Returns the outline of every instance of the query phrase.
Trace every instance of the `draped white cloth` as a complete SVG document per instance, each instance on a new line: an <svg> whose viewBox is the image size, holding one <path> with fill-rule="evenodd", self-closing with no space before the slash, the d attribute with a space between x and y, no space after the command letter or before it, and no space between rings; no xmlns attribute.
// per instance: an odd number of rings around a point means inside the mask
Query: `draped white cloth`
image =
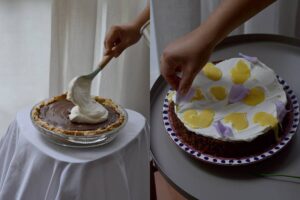
<svg viewBox="0 0 300 200"><path fill-rule="evenodd" d="M34 128L30 120L30 108L19 112L16 119L10 126L6 134L0 142L0 200L68 200L92 200L101 199L105 200L126 199L131 200L150 199L148 147L147 136L145 129L145 118L136 112L128 110L128 122L115 139L109 144L100 147L88 149L76 149L59 146L51 143L43 138L39 132Z"/></svg>
<svg viewBox="0 0 300 200"><path fill-rule="evenodd" d="M3 135L9 123L13 118L18 110L25 106L66 91L68 83L74 76L91 72L99 60L103 52L103 42L106 31L112 25L126 23L133 19L146 6L146 1L141 0L40 0L0 0L0 92L2 99L0 103L0 136ZM127 108L135 110L147 117L149 116L149 50L143 38L138 44L125 51L118 59L114 59L94 81L93 86L93 94L107 97Z"/></svg>
<svg viewBox="0 0 300 200"><path fill-rule="evenodd" d="M191 0L187 1L177 0L153 0L152 5L153 6L152 13L152 27L154 35L152 38L151 48L155 48L156 51L151 54L151 84L153 84L159 74L158 65L159 67L159 57L167 44L176 38L194 29L201 24L218 5L222 0ZM285 35L287 36L300 38L300 1L294 1L278 0L260 13L252 18L232 32L231 35L237 34L256 33L268 33Z"/></svg>

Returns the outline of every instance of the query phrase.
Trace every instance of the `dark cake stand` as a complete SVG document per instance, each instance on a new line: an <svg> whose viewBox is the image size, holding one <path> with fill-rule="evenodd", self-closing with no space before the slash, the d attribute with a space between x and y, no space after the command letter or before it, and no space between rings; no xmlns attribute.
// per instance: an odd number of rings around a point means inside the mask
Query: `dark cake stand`
<svg viewBox="0 0 300 200"><path fill-rule="evenodd" d="M247 166L234 167L218 166L204 163L191 157L180 149L176 145L167 134L163 123L162 114L162 108L165 95L169 88L164 79L160 76L151 89L151 150L153 157L154 164L169 182L173 186L188 199L241 199L245 200L262 199L269 199L276 200L287 199L291 200L299 198L300 194L299 186L300 180L273 177L269 178L263 177L258 174L266 173L287 174L289 175L300 176L300 137L295 135L289 145L277 154L270 158L262 162ZM262 61L269 66L291 86L297 96L300 97L300 40L281 36L265 34L250 34L246 35L228 37L217 47L210 60L222 60L233 57L237 57L239 52L249 55L257 56Z"/></svg>

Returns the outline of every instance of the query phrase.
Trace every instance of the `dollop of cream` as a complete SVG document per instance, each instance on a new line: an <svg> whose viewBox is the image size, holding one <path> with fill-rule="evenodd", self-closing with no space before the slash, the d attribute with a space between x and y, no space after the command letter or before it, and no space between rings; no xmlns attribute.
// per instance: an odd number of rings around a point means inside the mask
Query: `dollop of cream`
<svg viewBox="0 0 300 200"><path fill-rule="evenodd" d="M260 124L262 126L269 126L273 128L277 126L278 122L277 118L275 118L272 114L264 112L259 112L255 114L253 118L253 122L256 123Z"/></svg>
<svg viewBox="0 0 300 200"><path fill-rule="evenodd" d="M250 106L255 106L261 103L265 100L265 92L263 88L261 87L255 87L250 89L248 94L247 95L242 101L244 103Z"/></svg>
<svg viewBox="0 0 300 200"><path fill-rule="evenodd" d="M196 88L195 93L191 100L194 101L199 101L205 99L205 97L204 97L202 92L200 88Z"/></svg>
<svg viewBox="0 0 300 200"><path fill-rule="evenodd" d="M246 81L248 80L251 75L251 72L248 65L242 60L238 60L238 61L235 66L231 69L231 78L233 82L233 83L238 84L242 84Z"/></svg>
<svg viewBox="0 0 300 200"><path fill-rule="evenodd" d="M210 91L212 95L215 99L220 101L225 99L227 95L226 88L225 88L222 86L212 86L210 89Z"/></svg>
<svg viewBox="0 0 300 200"><path fill-rule="evenodd" d="M94 124L102 122L108 119L108 110L103 106L92 98L90 93L91 87L91 81L93 80L88 79L75 77L69 84L69 87L67 95L67 99L73 102L75 105L72 109L69 118L72 122L83 123Z"/></svg>
<svg viewBox="0 0 300 200"><path fill-rule="evenodd" d="M214 64L209 62L210 63L208 63L204 66L202 70L205 76L210 79L214 81L217 81L221 79L222 77L222 71L215 66Z"/></svg>
<svg viewBox="0 0 300 200"><path fill-rule="evenodd" d="M224 118L224 122L227 123L231 123L233 128L234 128L239 131L243 130L244 129L248 128L247 113L239 113L235 112L237 113L231 113L225 116Z"/></svg>
<svg viewBox="0 0 300 200"><path fill-rule="evenodd" d="M206 128L210 126L213 120L215 113L213 110L206 110L200 111L194 110L190 109L192 110L188 110L183 113L183 119L185 123L194 128Z"/></svg>

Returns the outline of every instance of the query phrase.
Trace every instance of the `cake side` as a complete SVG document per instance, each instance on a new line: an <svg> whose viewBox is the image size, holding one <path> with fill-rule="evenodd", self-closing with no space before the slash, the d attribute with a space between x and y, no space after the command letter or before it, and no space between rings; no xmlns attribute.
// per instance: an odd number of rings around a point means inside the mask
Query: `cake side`
<svg viewBox="0 0 300 200"><path fill-rule="evenodd" d="M241 158L256 155L266 151L274 147L278 142L273 129L271 129L267 132L259 136L255 139L249 142L243 141L224 141L200 135L193 132L187 129L182 122L177 116L175 112L174 113L175 106L174 102L170 102L169 107L168 114L170 123L177 136L187 145L194 149L206 154L215 156L219 157L230 158ZM278 135L280 140L284 136L283 133L290 129L292 119L293 115L290 111L284 118L282 122L283 125L280 130ZM290 100L287 106L291 110Z"/></svg>

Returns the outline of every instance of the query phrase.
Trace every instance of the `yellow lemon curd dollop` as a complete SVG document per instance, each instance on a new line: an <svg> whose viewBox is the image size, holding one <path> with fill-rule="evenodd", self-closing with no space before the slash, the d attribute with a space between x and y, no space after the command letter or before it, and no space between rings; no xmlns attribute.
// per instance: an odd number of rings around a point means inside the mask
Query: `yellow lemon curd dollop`
<svg viewBox="0 0 300 200"><path fill-rule="evenodd" d="M212 86L210 89L211 94L213 95L215 99L220 100L224 100L226 98L227 94L226 89L224 87L220 86Z"/></svg>
<svg viewBox="0 0 300 200"><path fill-rule="evenodd" d="M248 66L244 61L240 60L236 63L236 64L231 70L231 78L233 82L233 83L238 84L242 84L249 79L250 75L250 70Z"/></svg>
<svg viewBox="0 0 300 200"><path fill-rule="evenodd" d="M203 72L206 77L214 81L217 81L221 79L222 77L222 71L215 66L214 64L209 62L209 63L206 64L203 68Z"/></svg>
<svg viewBox="0 0 300 200"><path fill-rule="evenodd" d="M237 113L231 113L225 116L224 118L224 122L227 123L232 123L232 127L237 130L240 131L247 128L248 126L248 122L246 113L241 113L235 112Z"/></svg>
<svg viewBox="0 0 300 200"><path fill-rule="evenodd" d="M274 134L276 141L278 141L280 140L278 126L278 119L276 118L271 114L264 112L257 112L253 117L253 121L254 123L258 123L259 125L264 126L272 127L273 131L274 129Z"/></svg>
<svg viewBox="0 0 300 200"><path fill-rule="evenodd" d="M256 113L253 117L253 122L256 123L257 123L262 126L271 126L269 127L275 128L277 126L278 122L277 118L276 118L271 114L264 112L260 112Z"/></svg>
<svg viewBox="0 0 300 200"><path fill-rule="evenodd" d="M200 88L196 88L195 93L191 100L192 101L197 101L205 99L205 97L204 97Z"/></svg>
<svg viewBox="0 0 300 200"><path fill-rule="evenodd" d="M183 114L183 122L190 127L195 129L202 128L206 128L210 126L213 120L215 113L213 110L205 110L199 111L191 109L190 110L186 110Z"/></svg>
<svg viewBox="0 0 300 200"><path fill-rule="evenodd" d="M255 106L259 104L265 100L265 93L263 88L259 87L255 87L251 89L250 90L248 94L248 95L241 101L247 105L251 106Z"/></svg>

